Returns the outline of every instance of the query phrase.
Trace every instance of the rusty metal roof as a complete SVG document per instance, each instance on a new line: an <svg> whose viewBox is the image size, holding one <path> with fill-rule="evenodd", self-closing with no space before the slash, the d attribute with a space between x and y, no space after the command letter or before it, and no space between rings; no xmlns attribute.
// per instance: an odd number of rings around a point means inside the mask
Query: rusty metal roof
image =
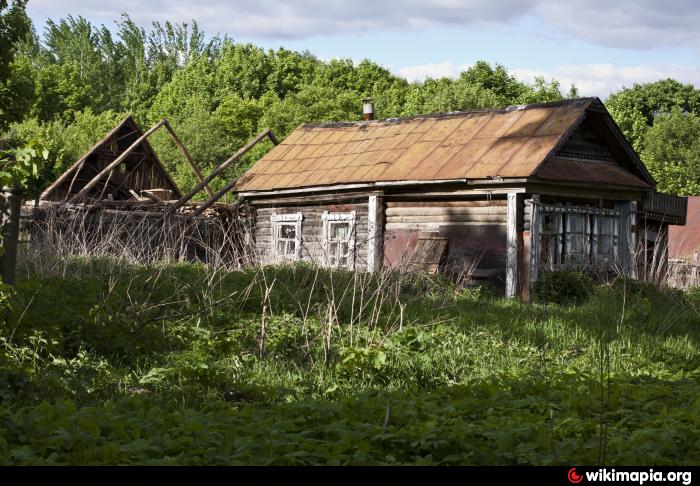
<svg viewBox="0 0 700 486"><path fill-rule="evenodd" d="M687 217L685 226L681 226L673 225L669 226L669 258L692 258L696 252L700 252L700 196L688 196Z"/></svg>
<svg viewBox="0 0 700 486"><path fill-rule="evenodd" d="M302 125L255 164L237 183L236 191L259 191L345 184L411 180L418 181L530 177L534 175L545 160L582 120L587 109L593 104L602 107L602 103L595 97L551 103L516 107L499 110L482 110L376 121L332 123ZM580 180L575 173L568 180Z"/></svg>

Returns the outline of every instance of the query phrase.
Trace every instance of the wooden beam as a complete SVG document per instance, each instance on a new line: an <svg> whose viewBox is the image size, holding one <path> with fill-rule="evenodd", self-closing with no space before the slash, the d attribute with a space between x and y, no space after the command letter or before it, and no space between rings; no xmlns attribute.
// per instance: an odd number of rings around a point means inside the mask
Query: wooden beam
<svg viewBox="0 0 700 486"><path fill-rule="evenodd" d="M129 178L134 174L144 161L148 160L145 154L141 159L123 178L121 182L117 187L117 190L121 189Z"/></svg>
<svg viewBox="0 0 700 486"><path fill-rule="evenodd" d="M173 140L179 150L192 168L196 176L210 197L212 197L213 193L205 181L199 168L189 153L184 145L178 137L173 129L167 120L165 120L165 126L169 134Z"/></svg>
<svg viewBox="0 0 700 486"><path fill-rule="evenodd" d="M383 262L382 254L383 246L383 220L382 216L383 210L383 198L371 194L368 198L368 238L367 257L367 270L370 272L375 272L380 270Z"/></svg>
<svg viewBox="0 0 700 486"><path fill-rule="evenodd" d="M118 133L122 126L133 118L129 115L123 119L106 135L99 141L87 152L68 169L64 172L46 189L39 195L40 199L44 199L48 197L50 193L54 190L75 170L80 170L84 166L87 159L92 154L111 137Z"/></svg>
<svg viewBox="0 0 700 486"><path fill-rule="evenodd" d="M157 123L135 141L117 158L108 165L83 187L69 202L76 202L82 198L106 175L128 157L130 153L152 134L166 123L168 121L164 119Z"/></svg>
<svg viewBox="0 0 700 486"><path fill-rule="evenodd" d="M193 216L197 216L201 215L204 211L210 207L215 203L228 192L232 190L235 186L238 180L239 179L234 179L226 185L219 191L201 205L198 208L193 214Z"/></svg>
<svg viewBox="0 0 700 486"><path fill-rule="evenodd" d="M532 194L532 208L530 216L531 219L530 224L528 252L526 256L528 260L529 273L526 282L526 291L522 298L529 303L531 300L533 287L538 278L539 262L539 237L540 215L540 194Z"/></svg>
<svg viewBox="0 0 700 486"><path fill-rule="evenodd" d="M172 213L181 207L191 199L216 177L232 164L240 159L244 155L254 146L266 137L269 137L274 144L277 144L277 140L274 136L269 128L266 129L249 142L228 159L215 168L209 176L205 180L200 179L200 183L189 193L181 198L172 206L168 209L168 213ZM214 196L208 189L209 198Z"/></svg>
<svg viewBox="0 0 700 486"><path fill-rule="evenodd" d="M518 193L508 193L507 218L507 235L506 258L506 298L514 298L517 292L518 272L517 235Z"/></svg>
<svg viewBox="0 0 700 486"><path fill-rule="evenodd" d="M387 222L392 223L447 223L468 222L501 223L505 224L507 220L507 216L505 213L501 214L484 214L462 213L460 214L450 214L421 216L415 215L397 215L387 216Z"/></svg>
<svg viewBox="0 0 700 486"><path fill-rule="evenodd" d="M635 260L635 254L637 253L636 240L636 227L637 205L636 201L615 202L615 209L620 212L619 221L619 238L618 245L619 259L624 274L633 278L637 278L637 270Z"/></svg>
<svg viewBox="0 0 700 486"><path fill-rule="evenodd" d="M505 217L507 211L505 206L456 206L440 207L440 203L435 203L435 207L429 207L425 206L419 207L398 207L388 208L384 211L387 217L398 217L400 216L409 217L413 216L418 217L459 217L465 215L479 215L483 216L490 215L496 215Z"/></svg>

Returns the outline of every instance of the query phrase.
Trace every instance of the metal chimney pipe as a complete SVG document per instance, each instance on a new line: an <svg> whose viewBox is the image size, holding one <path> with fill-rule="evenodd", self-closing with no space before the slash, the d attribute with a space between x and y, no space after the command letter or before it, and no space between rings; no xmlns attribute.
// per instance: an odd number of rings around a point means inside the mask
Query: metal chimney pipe
<svg viewBox="0 0 700 486"><path fill-rule="evenodd" d="M364 119L365 121L369 121L374 119L374 111L373 107L372 98L368 97L364 99L363 110Z"/></svg>

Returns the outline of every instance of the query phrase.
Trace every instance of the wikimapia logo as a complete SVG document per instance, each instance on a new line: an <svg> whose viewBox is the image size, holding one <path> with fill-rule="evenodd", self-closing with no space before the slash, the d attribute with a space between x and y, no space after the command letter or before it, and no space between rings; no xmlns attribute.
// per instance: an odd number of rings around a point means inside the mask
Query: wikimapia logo
<svg viewBox="0 0 700 486"><path fill-rule="evenodd" d="M589 482L621 482L626 483L631 482L642 485L648 481L657 482L679 482L686 486L692 483L692 471L654 471L652 468L647 471L617 471L614 469L601 468L596 471L586 471L582 474L578 473L575 467L573 467L567 471L567 479L572 484L578 484L582 482L584 478Z"/></svg>
<svg viewBox="0 0 700 486"><path fill-rule="evenodd" d="M568 472L567 476L570 483L575 484L581 483L583 479L583 476L578 474L575 467L572 467Z"/></svg>

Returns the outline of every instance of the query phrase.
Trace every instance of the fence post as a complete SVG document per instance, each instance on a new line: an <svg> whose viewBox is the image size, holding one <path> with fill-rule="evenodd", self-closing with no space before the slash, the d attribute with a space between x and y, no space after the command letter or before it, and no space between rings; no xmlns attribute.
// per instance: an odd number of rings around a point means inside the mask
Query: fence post
<svg viewBox="0 0 700 486"><path fill-rule="evenodd" d="M19 234L20 216L22 195L20 190L7 187L3 187L0 197L0 224L2 239L2 246L4 251L0 257L0 272L2 280L5 284L14 285L15 279L17 256L17 251Z"/></svg>

